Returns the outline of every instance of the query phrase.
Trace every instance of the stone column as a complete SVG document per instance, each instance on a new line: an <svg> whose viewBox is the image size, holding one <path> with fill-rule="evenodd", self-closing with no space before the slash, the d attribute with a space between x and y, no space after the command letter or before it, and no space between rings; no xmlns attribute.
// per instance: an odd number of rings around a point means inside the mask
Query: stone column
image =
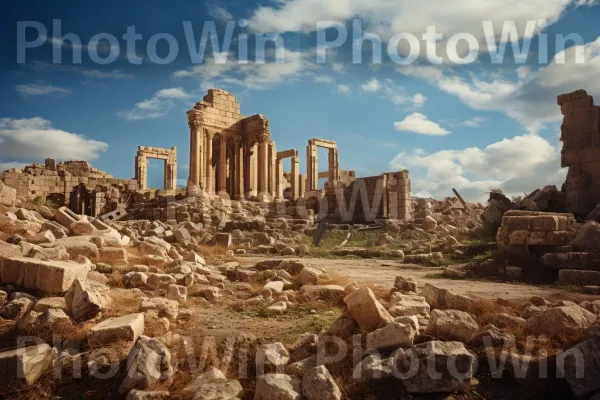
<svg viewBox="0 0 600 400"><path fill-rule="evenodd" d="M173 146L172 151L167 160L165 160L165 189L176 190L177 186L177 167L176 148Z"/></svg>
<svg viewBox="0 0 600 400"><path fill-rule="evenodd" d="M212 155L213 151L212 147L213 133L208 131L206 134L206 149L205 153L206 157L206 163L205 180L206 184L205 191L210 194L214 194L213 187L213 179L214 181L213 172L213 165Z"/></svg>
<svg viewBox="0 0 600 400"><path fill-rule="evenodd" d="M249 175L247 178L249 182L249 196L257 196L258 194L258 145L257 143L250 147L249 151L250 155L249 166Z"/></svg>
<svg viewBox="0 0 600 400"><path fill-rule="evenodd" d="M138 155L136 158L136 172L135 177L141 189L143 190L147 189L147 158L143 155Z"/></svg>
<svg viewBox="0 0 600 400"><path fill-rule="evenodd" d="M220 134L220 148L218 164L218 185L217 189L219 196L224 197L227 195L226 185L227 169L227 136L224 134Z"/></svg>
<svg viewBox="0 0 600 400"><path fill-rule="evenodd" d="M244 144L240 137L236 137L235 140L234 156L235 160L235 189L234 198L239 200L244 199L245 184L244 181Z"/></svg>
<svg viewBox="0 0 600 400"><path fill-rule="evenodd" d="M291 157L291 181L292 199L297 200L299 196L300 183L299 170L299 161L298 157Z"/></svg>
<svg viewBox="0 0 600 400"><path fill-rule="evenodd" d="M199 158L198 149L198 144L197 142L198 138L197 133L197 129L195 121L187 121L190 129L190 147L189 170L189 181L193 184L198 185L200 180L198 173L198 156Z"/></svg>
<svg viewBox="0 0 600 400"><path fill-rule="evenodd" d="M317 190L318 186L318 147L310 143L307 147L307 178L306 191L312 191Z"/></svg>
<svg viewBox="0 0 600 400"><path fill-rule="evenodd" d="M328 167L329 175L328 180L331 182L339 182L339 169L338 150L337 148L333 148L328 150L328 163L329 163Z"/></svg>
<svg viewBox="0 0 600 400"><path fill-rule="evenodd" d="M281 200L285 197L283 196L284 188L284 172L283 159L277 159L276 162L276 173L275 171L276 179L276 191L275 198L279 200Z"/></svg>
<svg viewBox="0 0 600 400"><path fill-rule="evenodd" d="M258 170L258 188L259 196L268 196L268 142L260 142L258 145L258 161L259 165Z"/></svg>
<svg viewBox="0 0 600 400"><path fill-rule="evenodd" d="M268 179L269 193L272 199L276 197L281 199L282 197L278 195L277 182L277 175L278 171L277 164L277 157L276 146L274 142L269 143L269 170Z"/></svg>
<svg viewBox="0 0 600 400"><path fill-rule="evenodd" d="M299 197L304 197L306 193L306 184L308 179L307 178L305 174L300 174L299 177Z"/></svg>

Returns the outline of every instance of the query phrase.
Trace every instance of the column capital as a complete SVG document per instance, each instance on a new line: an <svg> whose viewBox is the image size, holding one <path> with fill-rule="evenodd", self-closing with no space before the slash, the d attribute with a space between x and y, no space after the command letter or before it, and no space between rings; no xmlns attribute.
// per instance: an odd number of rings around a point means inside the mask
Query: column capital
<svg viewBox="0 0 600 400"><path fill-rule="evenodd" d="M188 125L191 131L194 131L199 129L202 127L202 123L199 121L195 119L189 119L188 121Z"/></svg>

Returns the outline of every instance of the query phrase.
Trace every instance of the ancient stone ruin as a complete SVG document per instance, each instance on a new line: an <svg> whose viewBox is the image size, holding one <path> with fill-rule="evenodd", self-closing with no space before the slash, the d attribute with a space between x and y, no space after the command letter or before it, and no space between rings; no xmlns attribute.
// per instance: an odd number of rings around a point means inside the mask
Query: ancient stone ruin
<svg viewBox="0 0 600 400"><path fill-rule="evenodd" d="M166 149L144 146L139 146L135 161L135 178L138 182L140 188L143 190L147 189L147 168L148 158L159 159L164 160L164 189L172 190L172 191L176 190L177 182L177 159L176 148Z"/></svg>

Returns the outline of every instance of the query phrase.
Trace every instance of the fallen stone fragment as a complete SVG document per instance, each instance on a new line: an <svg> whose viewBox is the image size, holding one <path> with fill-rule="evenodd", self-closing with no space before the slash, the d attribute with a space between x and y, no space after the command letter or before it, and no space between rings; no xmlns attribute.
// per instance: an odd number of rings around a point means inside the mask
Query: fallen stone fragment
<svg viewBox="0 0 600 400"><path fill-rule="evenodd" d="M256 361L257 367L264 365L270 367L282 367L287 364L290 358L289 353L283 344L279 342L275 343L270 343L261 345L257 347L256 352Z"/></svg>
<svg viewBox="0 0 600 400"><path fill-rule="evenodd" d="M144 390L152 387L159 382L169 382L173 380L174 371L171 365L171 353L163 343L157 339L147 337L142 335L138 338L128 356L127 363L127 375L119 388L119 393L124 394L133 389L140 389Z"/></svg>
<svg viewBox="0 0 600 400"><path fill-rule="evenodd" d="M179 304L178 302L173 300L162 298L155 297L153 298L143 298L140 307L140 311L157 310L160 316L163 316L173 320L177 319Z"/></svg>
<svg viewBox="0 0 600 400"><path fill-rule="evenodd" d="M72 235L77 236L90 235L94 233L96 229L89 221L85 220L80 220L72 223L69 228L71 232Z"/></svg>
<svg viewBox="0 0 600 400"><path fill-rule="evenodd" d="M356 322L351 316L344 315L339 318L333 323L329 329L329 333L330 335L339 337L343 339L346 339L352 336L356 330L357 326Z"/></svg>
<svg viewBox="0 0 600 400"><path fill-rule="evenodd" d="M584 329L593 324L598 319L596 315L577 305L568 305L564 306L551 308L538 312L530 317L525 324L525 329L530 332L537 334L545 334L550 336L563 335L577 335Z"/></svg>
<svg viewBox="0 0 600 400"><path fill-rule="evenodd" d="M307 400L341 400L342 394L334 380L325 366L322 365L308 370L304 375L302 382L302 392Z"/></svg>
<svg viewBox="0 0 600 400"><path fill-rule="evenodd" d="M65 295L65 299L67 307L67 312L72 316L75 321L82 321L92 319L105 310L112 303L111 299L108 295L109 288L97 282L90 280L75 279L74 283Z"/></svg>
<svg viewBox="0 0 600 400"><path fill-rule="evenodd" d="M476 357L467 350L463 343L457 342L430 341L422 344L416 345L402 353L397 352L395 362L399 373L408 392L416 394L463 391L471 389L476 383L473 374ZM431 365L435 365L435 374L431 374Z"/></svg>
<svg viewBox="0 0 600 400"><path fill-rule="evenodd" d="M430 312L430 306L424 297L415 295L406 295L399 293L393 293L389 302L390 306L388 310L393 317L418 315L429 316Z"/></svg>
<svg viewBox="0 0 600 400"><path fill-rule="evenodd" d="M3 306L0 310L0 317L10 320L18 320L20 319L33 308L34 302L28 298L23 297L12 300Z"/></svg>
<svg viewBox="0 0 600 400"><path fill-rule="evenodd" d="M142 335L144 331L144 313L136 313L120 317L110 318L98 324L91 328L87 335L87 340L90 345L107 345L119 340L136 341L140 335Z"/></svg>
<svg viewBox="0 0 600 400"><path fill-rule="evenodd" d="M302 398L301 381L296 377L283 374L267 374L260 376L256 383L256 386L254 400L301 400Z"/></svg>
<svg viewBox="0 0 600 400"><path fill-rule="evenodd" d="M0 386L0 393L7 391L21 384L31 385L37 380L44 371L51 367L57 355L57 350L44 343L44 344L20 348L0 353L0 375L2 378L2 383Z"/></svg>
<svg viewBox="0 0 600 400"><path fill-rule="evenodd" d="M129 392L127 396L126 400L168 400L171 398L169 392L164 390L160 391L145 391L134 389Z"/></svg>
<svg viewBox="0 0 600 400"><path fill-rule="evenodd" d="M188 385L183 389L183 393L189 395L195 400L232 400L239 399L243 393L243 389L239 381L231 379L227 379L221 371L213 367L209 367L207 370L198 376Z"/></svg>
<svg viewBox="0 0 600 400"><path fill-rule="evenodd" d="M426 333L435 333L444 335L451 339L456 339L466 343L470 341L478 331L479 327L477 324L469 314L465 312L457 310L433 310L431 314L431 318L426 329Z"/></svg>
<svg viewBox="0 0 600 400"><path fill-rule="evenodd" d="M392 321L393 317L387 311L376 298L373 292L368 288L364 287L354 291L345 297L344 301L348 308L348 311L355 320L361 329L367 332L371 332L383 324Z"/></svg>
<svg viewBox="0 0 600 400"><path fill-rule="evenodd" d="M385 327L375 330L367 335L366 346L367 350L372 349L380 350L383 349L397 349L401 347L406 348L412 346L415 336L417 333L411 326L398 323L399 322L389 322Z"/></svg>

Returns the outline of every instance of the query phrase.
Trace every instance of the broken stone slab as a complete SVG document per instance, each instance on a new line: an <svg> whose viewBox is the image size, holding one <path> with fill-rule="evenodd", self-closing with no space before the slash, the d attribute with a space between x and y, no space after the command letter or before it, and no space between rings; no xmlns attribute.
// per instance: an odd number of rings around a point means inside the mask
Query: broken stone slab
<svg viewBox="0 0 600 400"><path fill-rule="evenodd" d="M90 345L98 344L101 345L107 345L119 340L136 341L140 335L144 333L144 313L136 313L125 316L110 318L98 324L91 328L87 335L87 340Z"/></svg>
<svg viewBox="0 0 600 400"><path fill-rule="evenodd" d="M402 324L397 322L390 322L384 327L376 330L367 334L366 347L368 349L376 349L374 350L389 349L394 350L401 347L405 348L413 346L414 339L417 332L409 325Z"/></svg>
<svg viewBox="0 0 600 400"><path fill-rule="evenodd" d="M91 270L90 266L68 261L46 261L21 257L13 257L0 260L0 278L3 284L11 284L28 289L37 290L48 293L65 293L71 286L76 278L84 279Z"/></svg>
<svg viewBox="0 0 600 400"><path fill-rule="evenodd" d="M302 393L307 400L342 400L342 394L333 378L325 366L322 365L308 370L304 375L302 381Z"/></svg>
<svg viewBox="0 0 600 400"><path fill-rule="evenodd" d="M575 251L588 252L597 252L600 247L600 224L595 221L589 221L580 229L577 235L573 241L569 244Z"/></svg>
<svg viewBox="0 0 600 400"><path fill-rule="evenodd" d="M128 253L125 248L115 247L103 247L98 250L98 261L106 263L110 265L115 265L113 264L122 265L128 265Z"/></svg>
<svg viewBox="0 0 600 400"><path fill-rule="evenodd" d="M16 190L16 189L10 187L0 182L0 205L8 206L10 207L15 205L17 197Z"/></svg>
<svg viewBox="0 0 600 400"><path fill-rule="evenodd" d="M177 319L179 304L177 301L163 298L156 297L152 298L143 298L141 302L140 311L156 310L161 317L166 317L172 320Z"/></svg>
<svg viewBox="0 0 600 400"><path fill-rule="evenodd" d="M580 252L569 252L565 253L547 253L542 256L541 261L544 266L554 269L566 269L585 270L600 271L600 258L596 253Z"/></svg>
<svg viewBox="0 0 600 400"><path fill-rule="evenodd" d="M283 374L267 374L260 376L256 383L256 386L254 400L302 400L301 380L296 377Z"/></svg>
<svg viewBox="0 0 600 400"><path fill-rule="evenodd" d="M393 317L418 315L429 316L430 312L430 306L427 302L425 297L416 295L405 295L397 292L392 294L390 299L388 311Z"/></svg>
<svg viewBox="0 0 600 400"><path fill-rule="evenodd" d="M75 321L82 321L92 319L105 310L112 303L111 299L108 295L109 287L103 285L92 280L75 279L72 286L65 295L65 299L67 307L67 312L72 316Z"/></svg>
<svg viewBox="0 0 600 400"><path fill-rule="evenodd" d="M396 276L394 284L394 288L395 288L401 291L412 292L417 292L417 282L415 281L411 278L405 278L401 276Z"/></svg>
<svg viewBox="0 0 600 400"><path fill-rule="evenodd" d="M72 235L75 236L82 236L89 235L93 234L96 230L93 224L86 220L81 219L81 220L72 223L69 228Z"/></svg>
<svg viewBox="0 0 600 400"><path fill-rule="evenodd" d="M27 314L19 321L17 326L20 331L34 334L44 329L52 330L56 328L63 328L71 324L71 320L67 314L63 310L57 309L49 309L40 313L35 311L31 311Z"/></svg>
<svg viewBox="0 0 600 400"><path fill-rule="evenodd" d="M565 269L559 271L559 276L558 283L564 285L578 285L582 286L589 285L600 285L600 271L575 270Z"/></svg>
<svg viewBox="0 0 600 400"><path fill-rule="evenodd" d="M342 300L345 294L344 287L337 285L303 285L300 291L301 294L306 296L311 299L329 301L333 301L338 302Z"/></svg>
<svg viewBox="0 0 600 400"><path fill-rule="evenodd" d="M383 306L376 298L372 290L366 287L362 287L347 295L344 300L350 314L354 319L362 330L367 332L371 332L388 322L392 322L393 318Z"/></svg>
<svg viewBox="0 0 600 400"><path fill-rule="evenodd" d="M171 354L167 347L159 340L141 335L136 341L134 346L128 355L127 364L127 374L119 389L119 393L124 394L133 389L139 389L143 390L151 388L155 385L162 382L171 382L175 371L171 365Z"/></svg>
<svg viewBox="0 0 600 400"><path fill-rule="evenodd" d="M62 225L66 228L69 229L72 224L80 219L80 217L68 208L63 206L59 208L55 211L54 216L55 221Z"/></svg>
<svg viewBox="0 0 600 400"><path fill-rule="evenodd" d="M20 319L33 308L34 302L30 299L26 297L21 297L10 301L6 304L0 309L0 317L9 320L18 320Z"/></svg>
<svg viewBox="0 0 600 400"><path fill-rule="evenodd" d="M476 357L466 349L463 343L455 342L430 341L413 347L403 352L396 352L395 359L397 369L394 376L402 379L404 385L409 393L417 394L465 391L470 389L477 383L473 376ZM435 365L435 374L431 373L431 365Z"/></svg>
<svg viewBox="0 0 600 400"><path fill-rule="evenodd" d="M318 280L322 273L318 270L308 267L304 267L296 277L295 280L298 285L312 285L316 284Z"/></svg>
<svg viewBox="0 0 600 400"><path fill-rule="evenodd" d="M51 367L57 355L57 350L44 343L44 344L21 348L0 353L0 376L2 376L2 385L0 385L0 393L7 391L21 384L31 385L39 378L44 371Z"/></svg>
<svg viewBox="0 0 600 400"><path fill-rule="evenodd" d="M179 285L174 284L170 284L168 288L167 297L175 300L182 301L186 301L187 299L187 287Z"/></svg>
<svg viewBox="0 0 600 400"><path fill-rule="evenodd" d="M567 305L565 306L555 307L540 311L531 316L525 323L525 329L530 332L537 334L545 334L549 336L565 335L577 335L586 328L592 325L597 319L596 315L577 305Z"/></svg>
<svg viewBox="0 0 600 400"><path fill-rule="evenodd" d="M468 313L457 310L433 310L426 331L428 333L435 333L444 335L451 339L456 339L466 343L470 341L479 330L479 326Z"/></svg>
<svg viewBox="0 0 600 400"><path fill-rule="evenodd" d="M216 244L222 246L227 247L231 247L232 243L232 238L231 234L227 233L216 233L215 238L215 240Z"/></svg>
<svg viewBox="0 0 600 400"><path fill-rule="evenodd" d="M333 336L339 337L343 339L346 339L350 337L355 333L357 326L356 321L351 317L347 315L343 315L334 322L329 329L329 334Z"/></svg>
<svg viewBox="0 0 600 400"><path fill-rule="evenodd" d="M258 346L256 350L256 363L257 367L259 366L278 367L282 367L287 364L290 358L289 353L283 344L279 342L274 343L269 343Z"/></svg>
<svg viewBox="0 0 600 400"><path fill-rule="evenodd" d="M47 230L43 231L42 231L36 235L29 239L29 242L36 244L47 243L51 243L55 241L56 239L54 235L51 231Z"/></svg>
<svg viewBox="0 0 600 400"><path fill-rule="evenodd" d="M446 289L441 288L428 283L426 283L422 289L421 294L432 308L443 309L454 309L464 311L472 311L476 305L476 299L467 296L455 294L452 293Z"/></svg>
<svg viewBox="0 0 600 400"><path fill-rule="evenodd" d="M46 297L48 298L43 298L36 302L33 308L34 311L39 312L43 312L49 309L60 309L66 312L67 308L66 302L64 297Z"/></svg>

